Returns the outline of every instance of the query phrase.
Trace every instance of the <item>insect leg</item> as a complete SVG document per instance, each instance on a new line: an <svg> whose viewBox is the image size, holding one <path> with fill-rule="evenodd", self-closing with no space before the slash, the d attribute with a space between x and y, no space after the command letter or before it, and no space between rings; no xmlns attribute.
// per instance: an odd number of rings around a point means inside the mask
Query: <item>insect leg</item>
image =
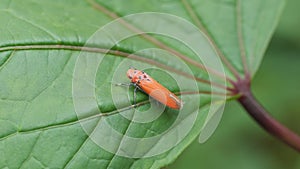
<svg viewBox="0 0 300 169"><path fill-rule="evenodd" d="M143 91L139 86L134 83L126 83L128 84L124 83L118 83L113 85L120 86L130 86L128 87L132 86L136 87L134 88L133 99L133 104L135 108L136 106L136 102L137 94L136 96L137 90L141 90L143 93Z"/></svg>
<svg viewBox="0 0 300 169"><path fill-rule="evenodd" d="M135 108L136 106L136 96L137 98L136 94L138 88L139 89L138 85L137 87L136 85L134 90L133 97L133 103Z"/></svg>
<svg viewBox="0 0 300 169"><path fill-rule="evenodd" d="M113 85L117 86L133 86L133 84L131 83L118 83Z"/></svg>

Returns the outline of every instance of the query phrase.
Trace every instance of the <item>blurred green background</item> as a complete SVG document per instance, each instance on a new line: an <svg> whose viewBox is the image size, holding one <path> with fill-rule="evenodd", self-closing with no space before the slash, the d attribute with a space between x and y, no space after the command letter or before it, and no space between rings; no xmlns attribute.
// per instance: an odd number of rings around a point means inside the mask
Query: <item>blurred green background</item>
<svg viewBox="0 0 300 169"><path fill-rule="evenodd" d="M205 144L199 144L196 139L171 166L165 167L168 169L264 169L300 169L300 158L299 153L272 137L255 123L241 107L237 102L233 101L226 105L226 109L223 115L221 122L212 137ZM259 70L255 76L252 83L252 88L255 96L266 109L278 120L294 131L300 134L300 15L299 11L300 7L300 0L287 0L285 8L277 29L271 41Z"/></svg>

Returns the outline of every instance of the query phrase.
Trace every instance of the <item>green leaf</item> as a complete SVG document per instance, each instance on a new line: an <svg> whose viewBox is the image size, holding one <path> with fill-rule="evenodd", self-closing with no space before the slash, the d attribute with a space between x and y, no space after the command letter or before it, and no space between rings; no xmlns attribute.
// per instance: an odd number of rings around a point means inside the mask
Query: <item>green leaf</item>
<svg viewBox="0 0 300 169"><path fill-rule="evenodd" d="M234 80L236 75L241 76L249 70L253 76L257 70L265 49L276 25L283 5L283 0L249 1L217 0L157 1L81 1L77 0L63 1L56 0L40 1L36 0L20 1L3 0L0 7L0 86L0 168L160 168L174 161L178 156L202 131L201 140L205 141L212 133L220 119L225 98L225 82L221 75ZM117 83L129 83L125 72L129 65L142 69L173 92L182 92L181 99L185 102L182 110L165 109L162 105L150 99L150 104L147 94L137 92L137 108L132 107L134 89L113 85ZM148 31L147 37L138 35L139 31ZM123 17L123 20L115 20L116 16ZM203 69L201 65L207 66L208 72ZM150 13L135 14L142 12L160 12ZM204 34L198 32L197 26Z"/></svg>

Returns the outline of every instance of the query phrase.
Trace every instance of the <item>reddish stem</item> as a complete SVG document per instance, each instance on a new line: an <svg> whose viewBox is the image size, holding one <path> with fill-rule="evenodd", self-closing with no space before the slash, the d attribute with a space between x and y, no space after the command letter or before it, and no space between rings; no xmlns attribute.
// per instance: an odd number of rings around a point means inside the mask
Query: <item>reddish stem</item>
<svg viewBox="0 0 300 169"><path fill-rule="evenodd" d="M300 137L296 134L280 123L272 117L269 114L257 101L254 97L250 89L250 76L246 76L245 79L241 79L234 83L233 84L235 89L231 92L242 95L240 96L238 100L239 102L253 119L262 127L268 132L299 152L300 152Z"/></svg>

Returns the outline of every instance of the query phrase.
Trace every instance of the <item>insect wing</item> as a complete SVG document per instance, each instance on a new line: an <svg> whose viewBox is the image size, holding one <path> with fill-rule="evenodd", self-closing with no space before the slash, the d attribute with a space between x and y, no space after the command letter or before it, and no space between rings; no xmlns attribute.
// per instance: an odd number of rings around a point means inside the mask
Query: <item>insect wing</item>
<svg viewBox="0 0 300 169"><path fill-rule="evenodd" d="M175 109L180 109L182 105L182 103L180 99L166 88L150 77L147 78L149 79L144 79L140 81L139 86L143 91L156 100L169 107Z"/></svg>

